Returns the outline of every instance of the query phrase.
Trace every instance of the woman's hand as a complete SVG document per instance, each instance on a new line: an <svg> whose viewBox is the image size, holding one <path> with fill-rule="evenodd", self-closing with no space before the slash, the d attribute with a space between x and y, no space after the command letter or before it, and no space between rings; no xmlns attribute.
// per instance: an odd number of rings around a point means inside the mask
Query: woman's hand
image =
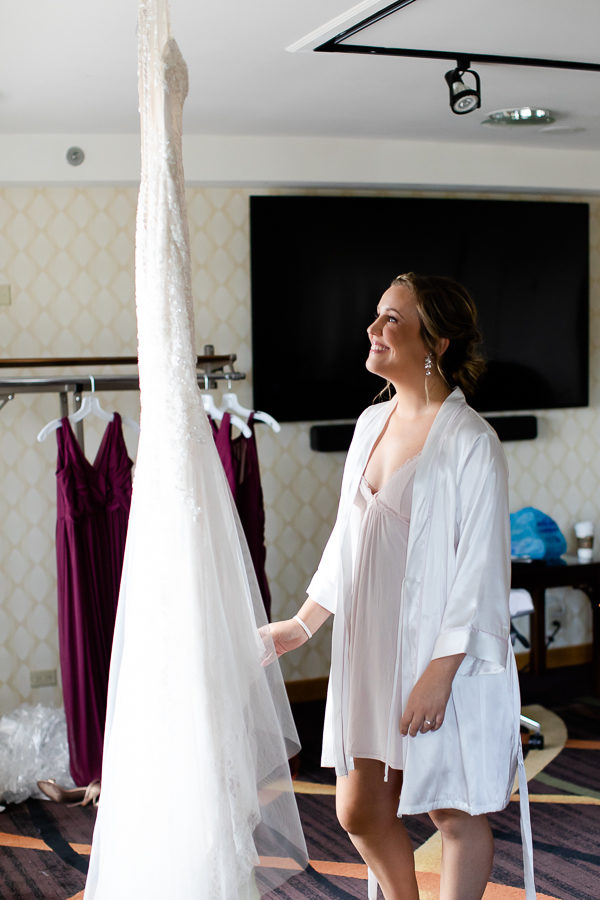
<svg viewBox="0 0 600 900"><path fill-rule="evenodd" d="M308 636L300 624L294 618L264 625L259 629L259 633L265 645L266 655L263 661L263 665L268 665L275 660L275 653L277 658L290 651L299 647L308 640Z"/></svg>
<svg viewBox="0 0 600 900"><path fill-rule="evenodd" d="M309 639L307 632L296 619L294 618L272 623L259 629L259 634L262 638L265 646L265 655L262 661L263 666L269 665L276 658L304 644ZM298 617L302 619L310 633L314 634L331 614L328 610L308 598L297 613Z"/></svg>
<svg viewBox="0 0 600 900"><path fill-rule="evenodd" d="M451 691L453 678L465 655L464 653L432 660L414 687L410 694L400 722L400 731L402 735L409 735L413 737L419 732L435 731L440 728L444 720L446 707Z"/></svg>

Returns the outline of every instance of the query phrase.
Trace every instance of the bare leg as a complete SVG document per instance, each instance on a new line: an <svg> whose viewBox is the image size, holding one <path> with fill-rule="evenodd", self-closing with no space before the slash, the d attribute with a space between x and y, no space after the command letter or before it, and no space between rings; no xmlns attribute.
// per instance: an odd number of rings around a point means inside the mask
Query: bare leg
<svg viewBox="0 0 600 900"><path fill-rule="evenodd" d="M402 782L402 772L390 769L388 782L384 782L384 764L373 759L355 759L355 769L337 780L336 805L338 819L364 860L376 875L386 900L418 900L419 896L415 873L413 847L402 820L396 816Z"/></svg>
<svg viewBox="0 0 600 900"><path fill-rule="evenodd" d="M429 812L430 817L442 835L442 851L440 900L481 900L492 869L494 851L492 834L486 815L471 816L461 810L448 809Z"/></svg>

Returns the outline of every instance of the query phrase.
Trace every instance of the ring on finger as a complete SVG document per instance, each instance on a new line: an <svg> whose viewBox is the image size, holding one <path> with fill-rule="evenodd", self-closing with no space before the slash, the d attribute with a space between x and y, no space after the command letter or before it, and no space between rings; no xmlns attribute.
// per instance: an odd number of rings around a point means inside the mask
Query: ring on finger
<svg viewBox="0 0 600 900"><path fill-rule="evenodd" d="M432 720L426 719L424 720L424 724L430 727L435 723Z"/></svg>

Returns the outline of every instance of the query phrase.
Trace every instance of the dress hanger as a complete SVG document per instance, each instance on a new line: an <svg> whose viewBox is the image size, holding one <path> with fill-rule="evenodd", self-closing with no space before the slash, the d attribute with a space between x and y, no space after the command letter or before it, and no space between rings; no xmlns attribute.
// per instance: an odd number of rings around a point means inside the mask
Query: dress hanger
<svg viewBox="0 0 600 900"><path fill-rule="evenodd" d="M92 414L105 421L112 421L115 414L107 412L102 406L95 392L95 381L94 376L89 375L91 393L85 396L78 410L68 417L70 422L74 424L82 420Z"/></svg>
<svg viewBox="0 0 600 900"><path fill-rule="evenodd" d="M238 399L236 394L231 390L231 381L229 378L227 384L228 390L223 395L221 405L221 416L225 411L229 410L246 418L253 412L253 416L254 420L262 422L266 424L276 433L282 429L280 425L270 414L260 411L253 411L242 406Z"/></svg>
<svg viewBox="0 0 600 900"><path fill-rule="evenodd" d="M226 410L216 406L213 396L208 391L208 376L204 374L205 385L204 390L201 394L202 400L206 414L212 418L215 422L220 423ZM251 437L252 432L245 422L236 415L232 415L230 419L231 424L240 430L243 435L247 438Z"/></svg>
<svg viewBox="0 0 600 900"><path fill-rule="evenodd" d="M68 416L70 423L74 424L82 420L91 414L109 422L113 420L114 414L106 411L101 405L95 391L95 376L89 375L91 393L85 396L78 410ZM51 421L37 434L37 441L42 442L52 432L61 427L62 423L62 417ZM139 424L132 419L126 416L121 416L122 423L131 427L138 432L140 429Z"/></svg>

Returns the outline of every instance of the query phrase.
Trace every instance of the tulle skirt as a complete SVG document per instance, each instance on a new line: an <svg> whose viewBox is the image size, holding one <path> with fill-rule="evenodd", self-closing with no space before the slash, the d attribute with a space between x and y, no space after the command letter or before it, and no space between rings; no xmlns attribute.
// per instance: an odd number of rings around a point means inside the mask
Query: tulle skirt
<svg viewBox="0 0 600 900"><path fill-rule="evenodd" d="M297 738L278 664L262 665L268 651L256 628L267 623L261 598L230 492L210 434L192 445L186 461L161 457L143 421L111 665L101 795L85 899L114 900L135 896L159 900L169 896L182 900L237 900L266 892L306 865L306 852L286 758L297 749Z"/></svg>

